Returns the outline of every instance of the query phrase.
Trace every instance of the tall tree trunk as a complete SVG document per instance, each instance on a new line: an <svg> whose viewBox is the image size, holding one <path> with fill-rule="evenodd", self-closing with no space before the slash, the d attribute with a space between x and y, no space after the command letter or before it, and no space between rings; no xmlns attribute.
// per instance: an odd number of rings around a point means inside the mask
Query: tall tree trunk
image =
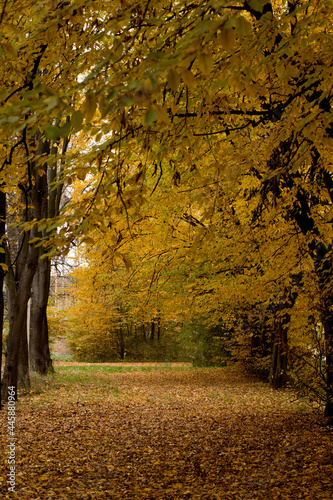
<svg viewBox="0 0 333 500"><path fill-rule="evenodd" d="M157 331L157 341L160 342L161 332L161 323L160 318L158 318Z"/></svg>
<svg viewBox="0 0 333 500"><path fill-rule="evenodd" d="M2 385L1 379L2 369L2 364L3 352L2 348L3 342L3 330L4 308L4 296L3 292L4 278L4 268L1 266L5 264L5 253L3 250L0 254L0 410L2 407L1 389ZM0 240L2 241L5 236L6 228L6 194L0 188Z"/></svg>
<svg viewBox="0 0 333 500"><path fill-rule="evenodd" d="M125 356L125 341L123 331L123 327L121 326L118 330L118 335L119 351L120 359L123 360L124 360Z"/></svg>
<svg viewBox="0 0 333 500"><path fill-rule="evenodd" d="M49 334L47 314L47 307L50 288L51 272L51 261L47 258L41 259L43 252L41 246L40 251L37 271L32 286L32 302L29 349L30 363L31 370L35 371L42 375L46 375L48 371L53 370L49 344ZM42 201L39 208L40 212L39 214L40 218L54 218L59 214L59 210L63 188L63 183L58 183L57 187L53 189L53 185L60 176L64 166L56 161L47 172L47 165L44 165L44 175L38 177L38 187ZM69 142L69 138L65 138L63 143L62 154L65 155ZM56 157L57 148L53 145L50 152ZM45 236L45 229L43 234L39 236Z"/></svg>
<svg viewBox="0 0 333 500"><path fill-rule="evenodd" d="M288 327L290 320L290 315L286 313L278 320L278 324L276 330L273 334L273 341L271 363L269 378L270 385L275 389L279 389L286 386L288 374Z"/></svg>
<svg viewBox="0 0 333 500"><path fill-rule="evenodd" d="M30 287L24 290L21 295L19 284L23 280L26 273L25 265L27 256L29 255L28 235L24 234L18 241L18 252L16 256L16 268L14 273L14 266L10 261L9 251L8 254L8 270L5 277L6 290L7 294L7 303L9 323L9 334L7 340L7 358L12 350L11 341L12 332L18 330L15 324L18 308L20 311L20 327L19 338L16 338L13 353L18 373L13 375L17 378L17 387L27 390L30 388L28 350L27 327L27 305L30 295ZM18 350L16 353L16 347Z"/></svg>
<svg viewBox="0 0 333 500"><path fill-rule="evenodd" d="M325 414L329 417L333 424L333 310L332 312L333 298L332 286L333 278L333 252L330 244L327 248L322 242L317 248L313 255L315 263L315 268L318 280L321 299L321 308L320 312L321 320L324 329L325 341L326 373L326 386L327 402L325 410Z"/></svg>
<svg viewBox="0 0 333 500"><path fill-rule="evenodd" d="M30 366L31 370L43 375L47 374L48 371L52 370L52 361L49 346L49 337L47 315L47 308L50 286L50 271L51 265L49 259L39 260L37 270L32 283L32 299L29 346Z"/></svg>
<svg viewBox="0 0 333 500"><path fill-rule="evenodd" d="M2 385L2 397L5 398L8 391L8 386L14 386L17 396L17 389L29 387L29 378L27 366L28 362L26 354L27 352L27 347L26 343L27 339L27 306L30 295L33 278L37 267L38 253L35 248L30 245L25 265L14 293L10 296L9 315L9 333L7 339L7 353ZM25 238L29 237L25 234Z"/></svg>
<svg viewBox="0 0 333 500"><path fill-rule="evenodd" d="M26 310L24 314L24 318L21 327L22 330L21 335L21 340L19 352L18 371L18 387L22 388L27 392L30 388L29 366L28 343L27 318L28 302L26 305Z"/></svg>
<svg viewBox="0 0 333 500"><path fill-rule="evenodd" d="M271 363L269 377L269 383L273 388L278 389L285 387L287 383L288 377L289 346L288 333L291 316L287 311L293 308L298 295L303 273L291 275L291 284L285 287L283 295L277 307L273 308L273 312L276 316L273 326L274 330L272 336L272 346Z"/></svg>
<svg viewBox="0 0 333 500"><path fill-rule="evenodd" d="M27 306L31 293L32 282L37 268L40 250L28 242L40 235L35 225L30 231L24 232L18 243L16 259L11 264L11 257L8 248L7 257L9 266L8 277L6 281L9 313L9 333L7 339L7 354L3 377L2 394L5 398L9 386L14 386L17 398L17 389L29 387L28 351L27 344ZM44 217L43 206L47 200L47 192L42 188L44 181L40 171L43 167L38 163L27 161L28 182L26 186L21 185L25 207L24 221L40 220ZM42 157L50 154L49 144L43 140L42 134L38 133L35 138L38 146L34 157L37 162Z"/></svg>
<svg viewBox="0 0 333 500"><path fill-rule="evenodd" d="M333 298L332 284L333 280L333 254L331 245L326 246L322 241L322 236L311 214L308 198L302 188L298 188L296 199L294 206L290 213L302 232L307 237L308 243L308 251L313 263L315 273L319 284L320 300L319 312L324 329L325 339L326 371L326 394L327 402L325 412L329 417L333 418L333 314L332 310ZM328 172L321 170L318 173L322 178L332 202L333 202L333 180ZM313 165L317 167L319 159L318 154L315 150L313 156ZM292 176L288 178L289 183L292 187L293 181Z"/></svg>
<svg viewBox="0 0 333 500"><path fill-rule="evenodd" d="M327 402L325 412L329 417L333 418L333 314L332 310L333 298L332 284L333 280L333 254L331 245L326 246L322 241L321 235L319 230L311 216L308 201L303 191L300 188L297 194L298 202L298 206L294 208L293 215L303 234L308 237L308 250L313 262L315 273L318 280L320 296L320 317L324 328L325 342L326 370L326 392ZM333 203L333 182L328 172L320 172L329 194ZM317 155L314 155L314 161L318 161Z"/></svg>
<svg viewBox="0 0 333 500"><path fill-rule="evenodd" d="M329 316L327 316L323 323L325 334L325 344L326 366L326 374L327 396L327 400L325 410L325 415L330 418L330 423L333 423L333 322L332 313L333 312L329 311Z"/></svg>

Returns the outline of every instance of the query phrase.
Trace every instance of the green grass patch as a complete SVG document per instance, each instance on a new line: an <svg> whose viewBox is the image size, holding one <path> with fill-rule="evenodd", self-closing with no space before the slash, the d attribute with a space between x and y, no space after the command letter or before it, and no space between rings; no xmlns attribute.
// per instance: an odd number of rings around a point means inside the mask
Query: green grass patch
<svg viewBox="0 0 333 500"><path fill-rule="evenodd" d="M107 365L103 366L103 365L98 364L96 365L66 365L55 367L55 373L61 374L63 372L73 373L76 372L83 374L88 373L96 373L94 374L103 373L144 372L160 371L171 370L182 370L190 368L186 366L172 366L169 364L163 364L156 366L145 365L139 366L135 365L131 366L127 365L112 365L114 366Z"/></svg>
<svg viewBox="0 0 333 500"><path fill-rule="evenodd" d="M24 396L24 404L32 406L39 406L45 403L55 401L62 393L64 399L72 399L88 401L93 399L98 400L102 400L107 396L111 396L118 399L123 396L122 384L121 380L115 381L113 377L123 373L140 373L144 372L148 374L153 372L192 371L198 369L189 364L182 364L176 365L172 363L140 364L141 363L111 364L75 364L71 362L66 363L61 361L54 364L54 372L50 373L46 376L41 376L35 373L31 374L31 389L28 395ZM20 400L19 407L23 399L19 398Z"/></svg>
<svg viewBox="0 0 333 500"><path fill-rule="evenodd" d="M51 357L53 362L74 362L74 357L70 354L52 354Z"/></svg>

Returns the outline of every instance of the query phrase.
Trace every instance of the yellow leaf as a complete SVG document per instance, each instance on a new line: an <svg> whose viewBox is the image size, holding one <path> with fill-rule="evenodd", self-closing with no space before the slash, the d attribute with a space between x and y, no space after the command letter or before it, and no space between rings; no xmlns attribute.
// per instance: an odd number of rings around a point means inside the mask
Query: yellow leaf
<svg viewBox="0 0 333 500"><path fill-rule="evenodd" d="M164 122L165 123L169 123L169 115L166 108L162 106L156 104L157 116L158 121Z"/></svg>
<svg viewBox="0 0 333 500"><path fill-rule="evenodd" d="M229 51L233 48L235 41L235 32L233 28L222 28L222 30L220 36L219 36L221 44L225 47L225 49Z"/></svg>
<svg viewBox="0 0 333 500"><path fill-rule="evenodd" d="M4 54L7 58L16 58L17 56L17 50L8 42L4 42L6 43L2 43L1 46L3 50Z"/></svg>
<svg viewBox="0 0 333 500"><path fill-rule="evenodd" d="M82 181L84 181L86 177L86 172L83 170L82 170L78 172L77 175L78 179Z"/></svg>
<svg viewBox="0 0 333 500"><path fill-rule="evenodd" d="M132 260L128 259L128 257L123 254L122 255L121 254L122 258L122 259L125 265L127 271L129 272L133 266Z"/></svg>
<svg viewBox="0 0 333 500"><path fill-rule="evenodd" d="M84 237L82 240L82 242L86 244L91 245L95 244L95 242L93 238L89 237Z"/></svg>
<svg viewBox="0 0 333 500"><path fill-rule="evenodd" d="M195 85L196 81L194 76L191 71L185 68L180 68L180 74L183 81L188 87Z"/></svg>
<svg viewBox="0 0 333 500"><path fill-rule="evenodd" d="M205 74L209 74L211 71L213 67L214 63L213 59L210 54L205 53L203 53L199 55L197 62L199 69Z"/></svg>
<svg viewBox="0 0 333 500"><path fill-rule="evenodd" d="M13 24L4 24L2 28L3 33L7 36L10 37L14 35L20 35L21 33L19 29Z"/></svg>
<svg viewBox="0 0 333 500"><path fill-rule="evenodd" d="M48 27L48 29L43 32L44 35L47 42L51 42L55 38L57 31L57 27L52 25Z"/></svg>
<svg viewBox="0 0 333 500"><path fill-rule="evenodd" d="M82 110L87 122L91 121L95 113L97 105L97 101L94 95L90 94L89 93L86 97L85 101L83 104Z"/></svg>
<svg viewBox="0 0 333 500"><path fill-rule="evenodd" d="M177 103L171 102L170 106L172 113L172 114L176 114L178 110L178 106L175 104Z"/></svg>
<svg viewBox="0 0 333 500"><path fill-rule="evenodd" d="M77 132L81 130L83 125L83 115L81 111L77 110L78 111L74 111L71 118L71 123L74 132Z"/></svg>
<svg viewBox="0 0 333 500"><path fill-rule="evenodd" d="M237 27L239 31L242 35L246 35L249 34L252 28L252 27L249 21L246 20L243 16L239 16L237 20Z"/></svg>
<svg viewBox="0 0 333 500"><path fill-rule="evenodd" d="M180 77L179 73L175 70L174 69L170 69L167 76L167 83L170 89L174 91L177 91L177 89L180 83Z"/></svg>
<svg viewBox="0 0 333 500"><path fill-rule="evenodd" d="M143 82L143 86L142 86L146 94L150 94L153 90L153 86L152 82L150 78L148 78Z"/></svg>

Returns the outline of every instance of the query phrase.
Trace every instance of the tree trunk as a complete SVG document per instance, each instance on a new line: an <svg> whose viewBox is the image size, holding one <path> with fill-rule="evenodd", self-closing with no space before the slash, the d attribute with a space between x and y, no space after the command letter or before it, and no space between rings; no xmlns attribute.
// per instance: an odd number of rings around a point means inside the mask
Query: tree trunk
<svg viewBox="0 0 333 500"><path fill-rule="evenodd" d="M332 286L333 278L333 254L331 245L326 246L322 241L321 234L312 217L307 197L300 187L297 193L297 200L291 214L304 235L308 237L308 250L313 262L315 273L318 280L320 296L320 307L319 312L324 329L325 341L326 371L326 395L327 401L325 414L332 413L332 415L327 415L333 418L333 314L332 310L333 298ZM332 202L333 202L333 182L329 173L325 172L320 172L323 177L323 181L326 186ZM314 166L317 166L316 162L318 162L317 154L314 154Z"/></svg>
<svg viewBox="0 0 333 500"><path fill-rule="evenodd" d="M29 240L41 235L35 225L30 231L24 232L18 243L16 259L11 264L11 257L8 248L7 255L9 268L6 279L9 315L9 333L7 339L7 354L3 377L2 394L5 398L10 386L14 387L17 396L17 388L29 388L28 350L27 343L27 306L31 293L32 282L38 265L39 251L33 244L29 244ZM46 166L44 166L44 174L40 175L41 165L33 162L27 162L28 179L26 187L21 185L23 200L25 207L25 213L21 215L24 221L41 220L44 216L44 207L48 194L43 187L46 175ZM50 153L49 144L43 138L41 134L37 133L35 139L38 145L35 155L35 160Z"/></svg>
<svg viewBox="0 0 333 500"><path fill-rule="evenodd" d="M290 319L290 315L285 313L280 321L279 319L277 330L273 335L273 340L271 364L269 378L270 385L275 389L279 389L286 386L288 373L288 326Z"/></svg>
<svg viewBox="0 0 333 500"><path fill-rule="evenodd" d="M24 290L18 285L25 279L27 270L24 266L29 252L28 235L24 235L18 242L18 253L16 257L16 266L15 273L9 257L9 268L6 274L5 280L7 296L7 303L9 322L9 334L7 340L7 358L9 357L12 349L16 367L14 375L17 379L16 389L18 387L27 390L30 388L28 352L27 327L27 305L30 295L30 290L31 286ZM15 350L11 346L11 340L12 332L18 332L13 334L15 339ZM18 327L15 323L18 309L20 318Z"/></svg>
<svg viewBox="0 0 333 500"><path fill-rule="evenodd" d="M47 307L50 288L51 270L51 261L47 258L41 259L43 254L42 247L39 247L40 251L37 271L33 281L32 290L32 302L29 349L30 361L30 369L42 375L46 375L49 371L53 371L52 362L49 345L49 334L47 314ZM44 165L45 174L41 176L37 176L38 190L40 198L39 211L39 218L54 218L59 214L59 210L63 188L63 183L59 183L55 189L50 189L62 173L62 164L55 161L47 173L47 165ZM65 138L63 143L62 154L65 154L69 143L69 138ZM56 155L58 149L53 146L51 149L51 154ZM49 152L50 145L47 140L45 143L46 150ZM46 236L45 231L38 236Z"/></svg>
<svg viewBox="0 0 333 500"><path fill-rule="evenodd" d="M313 255L315 268L318 279L321 298L321 308L320 312L322 325L324 329L325 341L326 373L326 391L327 401L325 411L325 415L328 416L333 424L333 316L332 307L333 301L332 292L333 270L333 254L331 246L326 247L324 244L319 244Z"/></svg>
<svg viewBox="0 0 333 500"><path fill-rule="evenodd" d="M325 334L325 344L326 366L326 378L327 394L327 398L325 410L325 416L329 417L329 423L333 426L333 329L332 312L330 315L323 323Z"/></svg>
<svg viewBox="0 0 333 500"><path fill-rule="evenodd" d="M303 273L299 273L290 276L291 280L291 284L285 287L282 297L276 307L274 307L272 312L276 315L276 319L273 324L274 330L272 336L272 353L269 380L270 385L276 389L284 388L287 384L288 376L289 346L288 333L291 317L288 311L293 308L299 292L299 288L301 285Z"/></svg>
<svg viewBox="0 0 333 500"><path fill-rule="evenodd" d="M123 332L123 328L121 326L119 329L119 352L121 360L124 360L125 356L125 344Z"/></svg>
<svg viewBox="0 0 333 500"><path fill-rule="evenodd" d="M47 316L47 307L50 285L50 279L51 265L49 259L43 259L38 262L37 270L32 283L32 302L29 345L30 365L30 369L42 375L46 375L48 371L53 369L49 346L49 338Z"/></svg>
<svg viewBox="0 0 333 500"><path fill-rule="evenodd" d="M7 353L2 385L2 397L5 398L7 394L9 386L14 386L17 398L18 381L20 383L19 388L26 389L29 385L29 379L27 363L27 349L24 351L27 339L27 306L30 294L33 277L37 268L38 252L30 245L25 267L22 273L17 288L14 294L10 295L9 314L9 323L10 327L7 339ZM22 348L23 353L20 352Z"/></svg>
<svg viewBox="0 0 333 500"><path fill-rule="evenodd" d="M18 386L26 391L30 390L29 364L28 345L27 320L28 302L26 305L26 310L24 314L24 318L21 327L21 342L19 350L18 375Z"/></svg>
<svg viewBox="0 0 333 500"><path fill-rule="evenodd" d="M2 347L3 343L3 329L4 307L4 296L3 292L4 278L4 269L2 266L5 262L5 253L1 251L0 256L0 411L2 407L1 388L2 384L1 383L2 365L3 351ZM5 236L6 228L6 195L0 188L0 241ZM5 402L5 400L2 401Z"/></svg>
<svg viewBox="0 0 333 500"><path fill-rule="evenodd" d="M158 319L157 332L157 341L160 342L161 332L161 324L160 319Z"/></svg>

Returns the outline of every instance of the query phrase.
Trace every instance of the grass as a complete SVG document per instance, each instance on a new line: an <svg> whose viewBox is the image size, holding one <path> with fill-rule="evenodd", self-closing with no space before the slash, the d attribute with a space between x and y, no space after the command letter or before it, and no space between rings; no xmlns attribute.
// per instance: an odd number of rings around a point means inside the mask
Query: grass
<svg viewBox="0 0 333 500"><path fill-rule="evenodd" d="M104 399L106 394L119 398L123 397L125 393L122 387L122 379L114 381L114 377L118 375L134 374L136 373L140 374L178 372L197 370L189 363L99 363L79 363L61 360L53 362L54 372L49 374L45 377L39 375L35 373L31 373L31 388L28 394L24 394L23 398L19 398L18 408L29 405L35 407L42 406L51 402L56 402L59 398L60 393L66 400L75 401L99 401Z"/></svg>
<svg viewBox="0 0 333 500"><path fill-rule="evenodd" d="M51 355L53 362L73 362L74 360L73 356L69 354L53 354Z"/></svg>
<svg viewBox="0 0 333 500"><path fill-rule="evenodd" d="M80 364L66 363L56 364L54 365L55 373L51 375L50 380L57 385L68 384L76 384L78 383L83 385L88 384L102 385L108 383L108 375L123 373L144 372L151 373L149 372L181 371L193 368L188 364L153 363L101 364Z"/></svg>
<svg viewBox="0 0 333 500"><path fill-rule="evenodd" d="M105 373L116 373L138 371L142 371L146 372L166 370L180 370L189 368L188 364L172 365L169 363L156 363L152 364L148 363L146 364L129 363L125 364L79 364L67 364L55 365L55 368L58 373L75 371L85 373L83 372L98 373L98 372Z"/></svg>
<svg viewBox="0 0 333 500"><path fill-rule="evenodd" d="M60 400L69 404L83 401L92 403L103 400L107 397L125 400L129 398L165 403L169 405L176 404L180 400L186 401L187 396L186 387L189 379L194 385L201 380L197 389L206 393L206 398L220 405L230 405L236 401L234 390L230 390L234 383L235 387L241 380L243 387L250 386L256 388L255 399L260 391L267 393L268 388L265 384L254 379L249 379L243 374L231 367L195 367L189 363L80 363L60 361L54 363L54 372L45 377L33 373L31 379L31 389L28 395L24 395L18 404L18 408L31 405L35 407L55 403ZM292 397L291 393L278 391L275 395L275 399L283 403L287 399ZM145 384L151 386L158 385L168 387L168 391L154 391L150 393ZM228 373L228 382L229 390L221 390L221 381L225 377L224 372ZM170 380L178 385L180 379L183 383L178 387L176 396L174 390L170 390ZM304 401L298 401L293 405L304 408ZM249 393L247 397L250 402L252 397Z"/></svg>

